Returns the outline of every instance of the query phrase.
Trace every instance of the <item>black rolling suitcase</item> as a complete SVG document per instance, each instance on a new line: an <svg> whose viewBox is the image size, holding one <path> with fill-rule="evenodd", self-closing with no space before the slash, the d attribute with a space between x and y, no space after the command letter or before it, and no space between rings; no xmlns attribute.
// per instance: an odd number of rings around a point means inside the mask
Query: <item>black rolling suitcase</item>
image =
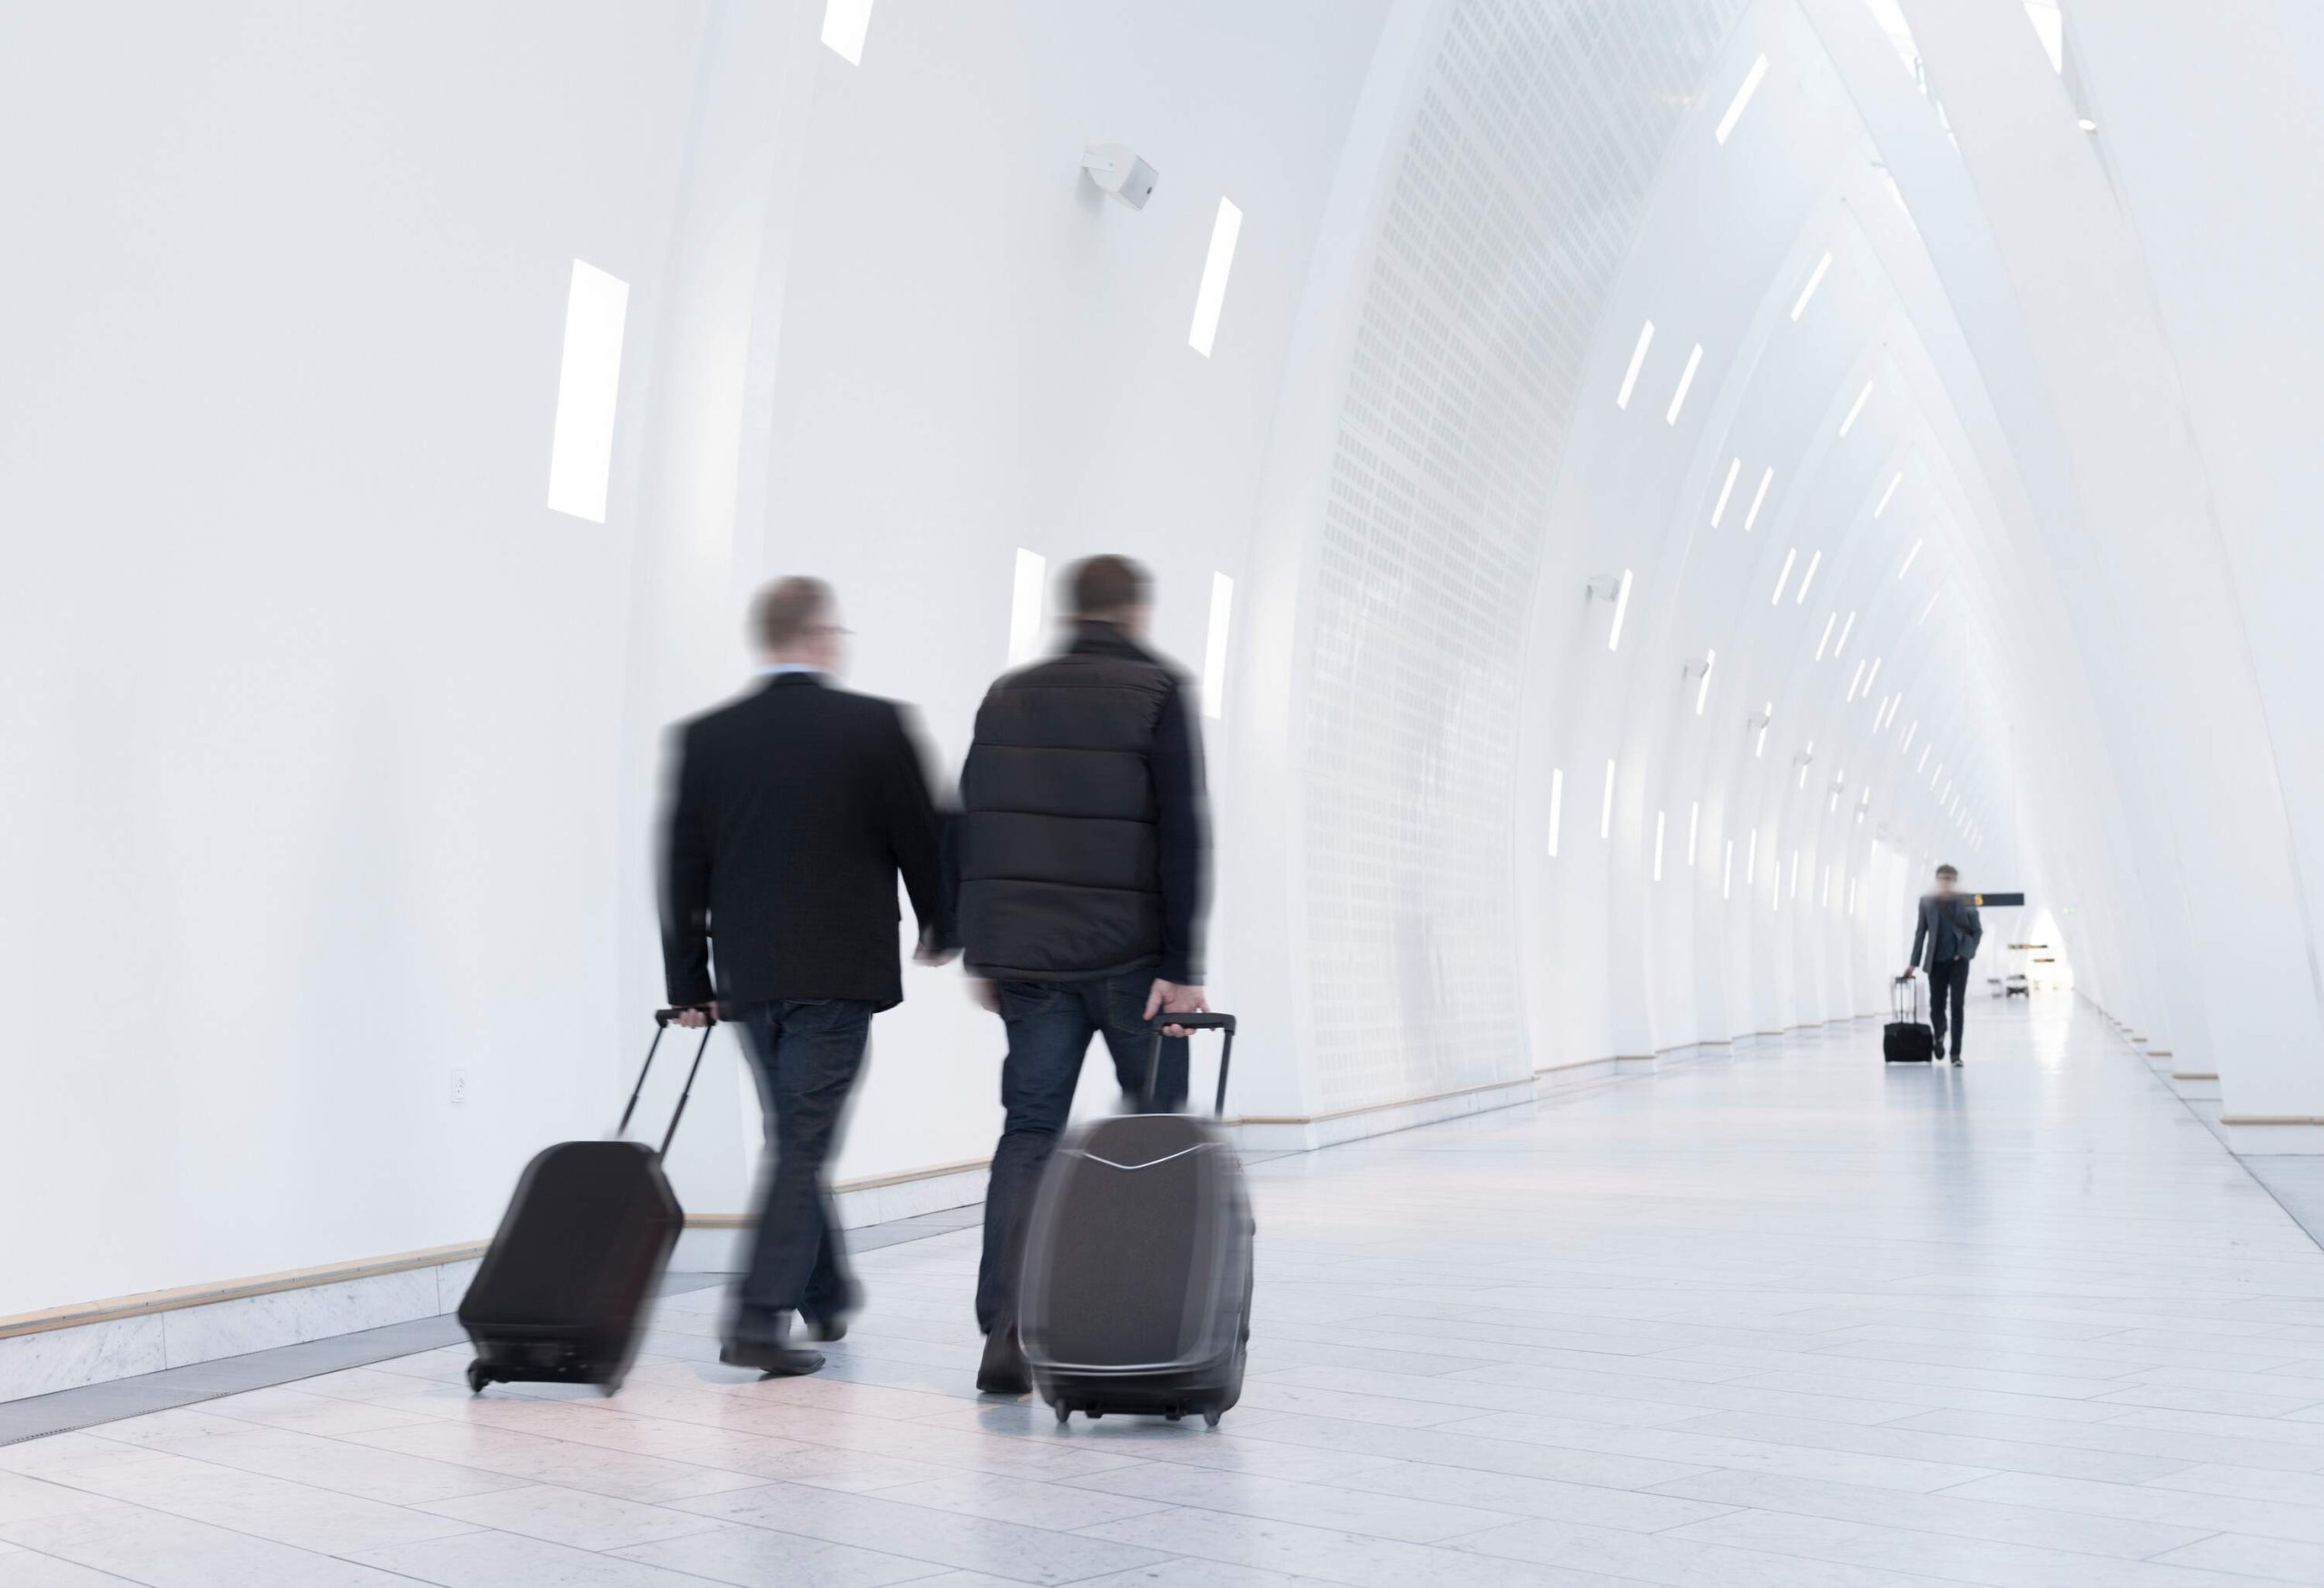
<svg viewBox="0 0 2324 1588"><path fill-rule="evenodd" d="M1884 1030L1884 1055L1886 1063L1933 1062L1935 1054L1931 1026L1920 1021L1916 978L1906 974L1892 983L1892 1020Z"/></svg>
<svg viewBox="0 0 2324 1588"><path fill-rule="evenodd" d="M1097 1122L1060 1144L1046 1169L1029 1225L1019 1295L1019 1335L1039 1392L1063 1424L1077 1409L1093 1417L1110 1412L1181 1416L1197 1413L1212 1426L1239 1398L1248 1338L1253 1281L1251 1213L1238 1159L1213 1128L1193 1116L1142 1112ZM1161 1021L1224 1034L1215 1110L1222 1115L1236 1021L1230 1014L1161 1016ZM1149 1108L1161 1055L1158 1028L1146 1086Z"/></svg>
<svg viewBox="0 0 2324 1588"><path fill-rule="evenodd" d="M477 1349L467 1377L473 1392L492 1382L549 1380L596 1384L609 1396L618 1389L635 1351L638 1321L683 1228L684 1217L662 1164L698 1073L712 1029L706 1026L660 1149L622 1139L564 1142L541 1150L525 1169L505 1217L456 1315ZM662 1037L678 1010L657 1011L655 1035L615 1133L626 1129Z"/></svg>

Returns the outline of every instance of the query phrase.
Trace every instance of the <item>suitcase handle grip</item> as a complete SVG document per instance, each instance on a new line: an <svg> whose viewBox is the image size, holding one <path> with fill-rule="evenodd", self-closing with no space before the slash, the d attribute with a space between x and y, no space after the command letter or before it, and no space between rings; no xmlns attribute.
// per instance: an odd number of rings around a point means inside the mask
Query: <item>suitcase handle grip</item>
<svg viewBox="0 0 2324 1588"><path fill-rule="evenodd" d="M638 1103L644 1084L650 1073L662 1036L678 1014L687 1011L682 1009L662 1009L655 1011L655 1032L615 1134L616 1140L625 1135ZM701 1031L701 1036L682 1092L655 1156L665 1157L685 1110L713 1031L718 1022L714 1012L704 1010L709 1018Z"/></svg>
<svg viewBox="0 0 2324 1588"><path fill-rule="evenodd" d="M716 1025L718 1019L716 1006L713 1004L665 1008L655 1010L655 1018L657 1028L665 1028L684 1014L692 1012L704 1014L709 1025Z"/></svg>
<svg viewBox="0 0 2324 1588"><path fill-rule="evenodd" d="M1175 1025L1188 1030L1211 1030L1220 1031L1224 1037L1214 1107L1215 1117L1223 1118L1236 1021L1232 1014L1210 1012L1174 1014L1158 1014L1152 1022L1153 1039L1142 1103L1150 1110L1156 1095L1166 1027Z"/></svg>

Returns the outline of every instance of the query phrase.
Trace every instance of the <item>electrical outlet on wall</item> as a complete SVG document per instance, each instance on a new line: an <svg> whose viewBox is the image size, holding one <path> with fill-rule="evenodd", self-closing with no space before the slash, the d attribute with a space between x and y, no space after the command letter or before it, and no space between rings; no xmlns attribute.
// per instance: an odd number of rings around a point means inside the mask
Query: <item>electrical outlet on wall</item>
<svg viewBox="0 0 2324 1588"><path fill-rule="evenodd" d="M455 1067L449 1072L448 1098L453 1105L463 1105L468 1100L469 1090L469 1078L468 1070L463 1067Z"/></svg>

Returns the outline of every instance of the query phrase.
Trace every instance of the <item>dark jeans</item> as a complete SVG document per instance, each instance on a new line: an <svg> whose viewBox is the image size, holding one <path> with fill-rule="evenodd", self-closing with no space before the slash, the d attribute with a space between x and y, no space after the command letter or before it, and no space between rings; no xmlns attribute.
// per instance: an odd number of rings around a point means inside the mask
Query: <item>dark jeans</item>
<svg viewBox="0 0 2324 1588"><path fill-rule="evenodd" d="M1084 1058L1093 1035L1104 1035L1123 1094L1135 1100L1144 1094L1154 1041L1143 1010L1155 977L1149 970L1077 981L1000 981L996 988L1009 1042L1000 1085L1006 1121L992 1160L984 1215L984 1239L976 1304L979 1328L988 1332L1012 1312L1028 1219L1043 1168L1068 1121ZM1175 1112L1183 1107L1187 1090L1187 1041L1166 1038L1152 1109Z"/></svg>
<svg viewBox="0 0 2324 1588"><path fill-rule="evenodd" d="M1932 1052L1945 1051L1948 1023L1951 1031L1950 1054L1956 1057L1961 1053L1965 1002L1971 961L1958 958L1932 963L1928 974L1931 1000Z"/></svg>
<svg viewBox="0 0 2324 1588"><path fill-rule="evenodd" d="M738 1289L734 1335L742 1340L766 1341L781 1337L787 1313L803 1307L812 1312L845 1311L854 1303L843 1244L832 1219L823 1182L823 1166L865 1053L873 1005L860 1000L779 1001L743 1006L732 1015L743 1028L767 1121L775 1161L765 1180L748 1270Z"/></svg>

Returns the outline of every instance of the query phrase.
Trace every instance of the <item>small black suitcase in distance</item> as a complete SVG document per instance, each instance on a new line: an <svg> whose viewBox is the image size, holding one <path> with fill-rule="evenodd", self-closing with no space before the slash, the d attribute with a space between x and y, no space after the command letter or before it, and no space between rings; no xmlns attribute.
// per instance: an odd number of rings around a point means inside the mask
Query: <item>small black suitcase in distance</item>
<svg viewBox="0 0 2324 1588"><path fill-rule="evenodd" d="M1190 1116L1145 1112L1098 1121L1059 1145L1045 1172L1030 1221L1019 1296L1019 1334L1038 1390L1063 1424L1074 1411L1201 1416L1212 1426L1239 1398L1247 1346L1253 1281L1252 1218L1238 1159L1212 1127ZM1224 1034L1216 1109L1222 1115L1236 1021L1230 1014L1163 1015L1157 1021ZM1161 1050L1158 1028L1146 1090L1150 1105Z"/></svg>
<svg viewBox="0 0 2324 1588"><path fill-rule="evenodd" d="M1933 1028L1920 1021L1917 997L1917 979L1907 974L1892 983L1892 1021L1884 1029L1884 1055L1886 1062L1934 1062Z"/></svg>
<svg viewBox="0 0 2324 1588"><path fill-rule="evenodd" d="M477 1349L467 1377L473 1392L494 1381L551 1380L596 1384L609 1396L618 1389L635 1352L638 1319L668 1261L684 1218L663 1169L663 1159L682 1116L711 1033L707 1025L660 1149L625 1140L564 1142L544 1149L526 1167L502 1222L456 1315ZM615 1135L627 1128L664 1031L680 1011L664 1010L656 1013L656 1032Z"/></svg>

